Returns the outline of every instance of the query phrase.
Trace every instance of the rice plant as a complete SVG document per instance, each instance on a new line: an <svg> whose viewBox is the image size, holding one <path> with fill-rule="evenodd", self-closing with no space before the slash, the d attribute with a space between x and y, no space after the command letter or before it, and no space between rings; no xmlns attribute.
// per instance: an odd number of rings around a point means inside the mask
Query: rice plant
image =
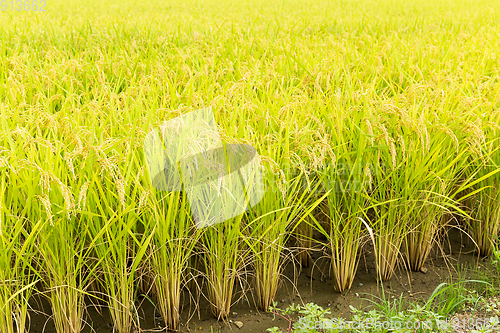
<svg viewBox="0 0 500 333"><path fill-rule="evenodd" d="M325 199L322 204L325 215L329 217L329 225L326 227L314 219L316 229L327 239L327 243L323 244L330 252L332 268L336 291L342 292L351 287L357 270L359 252L367 231L363 223L363 218L366 218L368 203L368 196L372 187L372 177L373 167L367 158L367 154L371 148L372 139L370 132L363 132L359 124L363 121L362 113L353 112L350 119L346 114L332 118L330 126L337 132L332 135L335 144L336 160L329 160L325 167L317 172L318 180L325 195ZM348 124L353 126L353 130L348 133L338 129Z"/></svg>
<svg viewBox="0 0 500 333"><path fill-rule="evenodd" d="M493 247L499 234L500 228L500 207L498 203L500 199L500 191L497 183L491 182L484 190L477 194L477 198L473 202L477 204L473 212L473 220L470 221L470 233L479 248L479 254L482 256L490 256L493 250Z"/></svg>
<svg viewBox="0 0 500 333"><path fill-rule="evenodd" d="M180 328L181 294L184 283L189 262L200 234L195 229L187 203L187 199L184 192L171 192L166 194L161 193L145 199L143 214L147 220L154 221L155 231L151 243L150 258L156 302L163 319L169 329L175 330Z"/></svg>
<svg viewBox="0 0 500 333"><path fill-rule="evenodd" d="M28 218L20 218L29 222L25 230L31 234L23 236L32 243L26 243L26 246L32 246L33 256L25 255L27 261L23 270L25 274L35 274L42 283L42 294L46 296L50 303L54 322L57 332L80 332L83 326L84 295L94 271L88 261L90 253L86 236L86 226L76 214L76 206L72 186L75 181L69 163L57 158L61 152L61 141L52 138L52 142L37 135L31 136L25 133L23 138L28 140L28 144L11 135L11 147L15 145L19 148L26 145L24 150L25 158L12 161L14 165L22 161L23 167L15 172L22 180L19 184L17 195L26 199L32 210ZM17 206L16 201L12 201L12 208ZM23 286L18 292L24 292Z"/></svg>
<svg viewBox="0 0 500 333"><path fill-rule="evenodd" d="M252 252L252 261L255 290L259 307L266 312L271 304L272 305L279 287L281 275L287 261L287 252L286 243L294 229L299 227L323 198L315 198L316 189L303 188L302 174L294 175L288 174L282 170L272 170L277 166L270 164L264 177L264 187L265 193L261 201L247 213L248 225L245 229L245 240ZM279 175L285 176L283 180Z"/></svg>
<svg viewBox="0 0 500 333"><path fill-rule="evenodd" d="M401 164L397 165L397 152L395 142L383 124L378 124L381 131L381 144L378 148L377 156L373 160L372 165L376 165L376 169L372 176L373 182L373 190L370 195L370 206L372 210L371 227L373 231L372 238L377 269L377 278L382 281L390 280L400 257L402 243L407 234L407 227L413 217L413 212L418 205L414 195L418 193L414 187L415 183L409 183L407 175L411 172L412 178L416 176L413 169L407 169Z"/></svg>
<svg viewBox="0 0 500 333"><path fill-rule="evenodd" d="M88 206L93 208L96 213L87 213L83 216L88 229L89 238L94 239L92 249L98 261L101 277L100 286L105 293L115 330L122 333L129 333L133 327L138 325L136 302L136 272L150 247L157 226L149 223L140 223L139 210L140 197L143 190L136 180L127 190L126 183L128 179L124 177L118 166L107 157L101 150L98 154L101 164L101 176L95 171L89 187L89 193L86 197ZM106 190L117 187L116 193ZM133 179L129 173L130 180L138 178L136 174Z"/></svg>
<svg viewBox="0 0 500 333"><path fill-rule="evenodd" d="M473 173L476 180L474 189L476 189L471 197L470 217L467 219L469 232L477 247L481 256L491 256L496 241L500 233L500 173L500 164L498 138L498 128L490 126L491 140L485 148L484 157L478 164L477 171Z"/></svg>
<svg viewBox="0 0 500 333"><path fill-rule="evenodd" d="M358 262L358 256L366 231L362 220L365 216L368 201L367 200L363 174L357 174L358 165L362 163L361 159L355 159L353 164L347 163L347 159L340 158L340 163L345 163L355 167L350 169L347 174L343 175L345 170L340 170L332 165L326 168L322 174L323 181L328 182L327 186L331 187L330 181L334 183L333 188L329 188L323 206L330 219L330 223L327 229L320 223L316 221L316 229L327 238L326 246L330 251L332 270L335 284L334 285L335 290L342 292L351 287L357 270Z"/></svg>
<svg viewBox="0 0 500 333"><path fill-rule="evenodd" d="M37 280L31 266L34 255L34 244L43 222L34 223L30 225L24 217L28 210L16 197L15 192L6 191L5 178L1 178L0 191L0 305L0 333L29 332L28 310L30 299L34 291L34 286ZM8 174L11 182L11 188L19 181L13 172Z"/></svg>
<svg viewBox="0 0 500 333"><path fill-rule="evenodd" d="M53 218L53 225L46 221L38 235L38 241L37 250L40 254L37 265L35 266L43 279L45 292L50 301L53 317L57 332L80 332L83 327L84 299L88 278L84 277L86 261L85 240L77 236L82 229L74 229L79 224L66 224L67 227L63 226L66 221L62 218Z"/></svg>
<svg viewBox="0 0 500 333"><path fill-rule="evenodd" d="M461 176L461 171L466 167L467 157L465 150L460 150L456 143L458 141L451 130L443 125L434 128L424 129L430 133L425 145L414 144L412 149L410 140L410 147L406 147L405 167L410 169L412 176L406 176L409 185L418 191L413 194L413 198L416 202L411 220L409 220L407 226L409 230L404 241L404 251L407 262L410 268L415 271L419 271L423 266L433 247L439 243L437 237L440 230L446 226L444 214L451 211L457 211L453 198L453 190Z"/></svg>
<svg viewBox="0 0 500 333"><path fill-rule="evenodd" d="M213 315L218 319L225 319L229 316L231 307L234 301L234 289L237 282L243 281L242 273L247 264L248 250L244 243L240 228L242 224L243 215L240 215L226 222L206 227L203 233L204 262L207 287L207 296L210 303Z"/></svg>

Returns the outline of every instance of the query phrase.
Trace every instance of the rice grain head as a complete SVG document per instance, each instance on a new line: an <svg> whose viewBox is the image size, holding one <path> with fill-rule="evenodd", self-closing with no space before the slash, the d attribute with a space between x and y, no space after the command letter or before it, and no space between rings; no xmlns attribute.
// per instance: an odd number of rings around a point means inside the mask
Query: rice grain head
<svg viewBox="0 0 500 333"><path fill-rule="evenodd" d="M54 226L53 221L53 217L50 199L46 193L45 193L41 195L37 195L36 198L41 202L44 207L51 226Z"/></svg>
<svg viewBox="0 0 500 333"><path fill-rule="evenodd" d="M61 192L64 200L66 212L67 212L67 217L69 220L74 209L74 199L72 193L70 189L67 185L63 184L60 179L54 176L54 179L59 186Z"/></svg>
<svg viewBox="0 0 500 333"><path fill-rule="evenodd" d="M147 202L148 198L150 194L150 191L147 189L142 192L140 197L139 200L138 207L138 211L139 211L144 207Z"/></svg>
<svg viewBox="0 0 500 333"><path fill-rule="evenodd" d="M90 184L90 181L86 181L81 188L78 199L78 206L77 204L78 210L82 210L85 209L86 203L86 199L88 188Z"/></svg>
<svg viewBox="0 0 500 333"><path fill-rule="evenodd" d="M76 174L75 176L73 161L71 154L67 152L65 152L64 155L64 160L65 160L67 165L71 172L74 180L75 178L76 180Z"/></svg>

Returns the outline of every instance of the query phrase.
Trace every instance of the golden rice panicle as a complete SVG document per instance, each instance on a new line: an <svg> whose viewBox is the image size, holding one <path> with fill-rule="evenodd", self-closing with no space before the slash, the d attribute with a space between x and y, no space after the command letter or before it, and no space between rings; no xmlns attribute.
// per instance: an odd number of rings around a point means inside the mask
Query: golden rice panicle
<svg viewBox="0 0 500 333"><path fill-rule="evenodd" d="M385 144L389 147L389 151L391 156L391 160L393 168L395 168L397 164L396 159L396 150L394 140L389 134L389 133L387 129L383 124L379 123L376 125L382 132L382 134L384 138Z"/></svg>
<svg viewBox="0 0 500 333"><path fill-rule="evenodd" d="M438 124L437 127L437 129L443 132L449 136L454 144L457 154L459 151L460 146L459 141L455 134L447 125L443 124Z"/></svg>
<svg viewBox="0 0 500 333"><path fill-rule="evenodd" d="M46 193L45 193L41 195L37 195L36 198L41 202L44 207L51 226L54 226L53 221L53 216L50 199Z"/></svg>
<svg viewBox="0 0 500 333"><path fill-rule="evenodd" d="M138 211L140 211L144 206L145 208L147 203L150 195L150 191L147 189L143 191L140 196L138 206Z"/></svg>
<svg viewBox="0 0 500 333"><path fill-rule="evenodd" d="M131 150L130 138L125 138L122 143L124 145L125 149L125 153L128 157L129 154L130 156Z"/></svg>
<svg viewBox="0 0 500 333"><path fill-rule="evenodd" d="M314 115L308 113L307 117L317 125L318 129L313 131L304 129L302 131L295 120L294 123L296 129L301 135L309 138L313 137L309 145L301 145L300 147L301 151L304 151L309 159L310 163L308 166L308 171L316 171L323 168L326 159L329 158L335 165L336 156L332 149L328 134L325 128L325 124L320 119Z"/></svg>
<svg viewBox="0 0 500 333"><path fill-rule="evenodd" d="M126 184L124 179L120 172L118 174L115 180L118 193L119 200L123 210L124 209L125 209L126 202L125 198L126 190Z"/></svg>
<svg viewBox="0 0 500 333"><path fill-rule="evenodd" d="M477 156L481 158L484 165L486 162L483 152L483 148L486 142L486 137L483 131L480 126L475 123L471 121L465 123L464 129L467 134L466 141L469 147Z"/></svg>
<svg viewBox="0 0 500 333"><path fill-rule="evenodd" d="M126 187L126 183L123 176L120 171L115 161L117 156L109 157L103 156L105 157L98 159L101 166L100 174L102 179L104 179L104 173L107 172L111 175L111 180L115 182L119 201L123 209L125 208ZM98 149L98 150L102 152L102 149Z"/></svg>
<svg viewBox="0 0 500 333"><path fill-rule="evenodd" d="M328 158L327 161L332 164L333 167L335 167L337 162L337 157L333 149L332 148L332 142L328 134L325 134L323 143L324 145L324 149L326 150L325 159Z"/></svg>
<svg viewBox="0 0 500 333"><path fill-rule="evenodd" d="M40 176L39 185L42 189L42 193L47 193L51 191L51 180L53 179L53 175L49 172L45 171L39 166L35 163L29 163L31 164L35 166L35 167L39 172Z"/></svg>
<svg viewBox="0 0 500 333"><path fill-rule="evenodd" d="M72 153L65 152L64 155L64 160L65 160L68 167L73 177L73 179L76 179L76 176L74 171L74 167L73 160L71 154Z"/></svg>
<svg viewBox="0 0 500 333"><path fill-rule="evenodd" d="M373 178L372 171L369 164L365 164L363 172L364 172L365 180L365 182L366 184L367 182L369 191L372 191L373 189Z"/></svg>
<svg viewBox="0 0 500 333"><path fill-rule="evenodd" d="M373 128L370 121L368 117L367 117L364 119L366 124L369 136L369 140L371 144L372 148L375 144L375 139L373 131Z"/></svg>
<svg viewBox="0 0 500 333"><path fill-rule="evenodd" d="M75 146L72 150L71 155L73 158L79 155L83 155L84 159L88 156L88 149L85 153L84 145L81 137L79 133L71 133L70 137L71 137Z"/></svg>
<svg viewBox="0 0 500 333"><path fill-rule="evenodd" d="M430 137L428 133L427 128L424 122L423 118L420 118L417 126L416 127L416 131L418 134L420 140L422 155L423 155L429 152L430 148Z"/></svg>
<svg viewBox="0 0 500 333"><path fill-rule="evenodd" d="M113 163L105 156L105 157L97 159L100 166L100 170L99 173L102 181L103 179L104 181L104 176L107 171L110 175L113 180L115 177L115 172ZM103 151L97 148L95 152L101 152Z"/></svg>
<svg viewBox="0 0 500 333"><path fill-rule="evenodd" d="M308 189L309 192L310 190L310 183L309 172L306 168L301 158L295 152L291 151L290 151L286 154L291 156L291 157L290 161L292 158L295 162L292 164L295 166L301 171L304 176L305 177Z"/></svg>
<svg viewBox="0 0 500 333"><path fill-rule="evenodd" d="M86 203L86 199L87 193L90 183L91 182L87 180L82 186L79 193L77 209L81 211L81 210L85 209Z"/></svg>
<svg viewBox="0 0 500 333"><path fill-rule="evenodd" d="M392 137L388 137L389 141L389 147L391 158L393 168L395 168L397 164L396 159L396 153L395 142L393 138Z"/></svg>
<svg viewBox="0 0 500 333"><path fill-rule="evenodd" d="M316 170L314 171L323 169L325 165L325 160L331 160L331 153L333 153L333 151L330 146L327 135L325 135L325 137L320 138L320 139L313 149L312 155L314 160L313 169Z"/></svg>
<svg viewBox="0 0 500 333"><path fill-rule="evenodd" d="M285 202L286 194L286 177L283 171L275 161L271 158L267 156L262 156L261 154L261 161L264 162L264 161L268 163L269 164L271 168L271 172L273 175L277 175L279 179L278 178L277 184L278 188L282 194L283 201ZM264 167L264 173L266 169Z"/></svg>
<svg viewBox="0 0 500 333"><path fill-rule="evenodd" d="M144 166L140 166L142 167L138 170L138 172L136 176L133 184L136 185L138 185L140 182L141 177L144 175Z"/></svg>
<svg viewBox="0 0 500 333"><path fill-rule="evenodd" d="M71 191L69 187L63 183L60 179L54 176L53 178L59 186L60 189L65 203L65 211L66 209L68 219L69 219L71 214L74 209L74 199Z"/></svg>
<svg viewBox="0 0 500 333"><path fill-rule="evenodd" d="M429 132L426 125L425 126L424 120L425 119L421 118L421 126L423 129L424 134L425 138L425 151L428 153L430 150L430 141L431 143Z"/></svg>

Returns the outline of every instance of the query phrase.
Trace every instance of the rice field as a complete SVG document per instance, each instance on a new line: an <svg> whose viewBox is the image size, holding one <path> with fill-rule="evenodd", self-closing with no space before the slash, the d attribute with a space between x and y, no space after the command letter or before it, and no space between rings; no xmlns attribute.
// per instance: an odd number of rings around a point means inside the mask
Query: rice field
<svg viewBox="0 0 500 333"><path fill-rule="evenodd" d="M87 306L108 306L115 333L126 333L139 330L137 296L145 295L154 303L168 329L179 330L182 307L197 297L182 297L184 291L208 299L214 318L227 320L232 306L242 295L235 288L255 297L259 308L266 311L275 299L286 263L293 261L302 266L311 265L310 249L319 247L329 259L336 292L351 289L363 247L373 249L379 282L390 281L398 264L410 271L420 271L432 251L441 246L445 229L455 226L474 242L479 256L491 256L500 231L500 6L493 0L384 1L380 0L282 1L177 0L142 3L135 1L75 1L47 0L45 12L5 9L0 10L0 333L29 332L29 305L39 296L50 302L52 320L58 333L79 333L87 324L83 318ZM146 134L176 116L211 106L223 144L249 144L259 152L265 190L262 200L242 214L210 227L196 228L186 191L160 191L153 187L143 151Z"/></svg>

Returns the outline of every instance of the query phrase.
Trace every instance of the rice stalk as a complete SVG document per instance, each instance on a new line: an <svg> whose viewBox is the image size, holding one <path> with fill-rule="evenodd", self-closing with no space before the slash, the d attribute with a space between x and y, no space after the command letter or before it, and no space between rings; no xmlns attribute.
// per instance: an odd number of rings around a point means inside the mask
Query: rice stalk
<svg viewBox="0 0 500 333"><path fill-rule="evenodd" d="M303 173L296 175L289 174L285 185L285 198L276 183L282 181L277 178L277 174L267 171L264 177L265 193L260 202L247 213L248 221L244 231L246 243L252 252L252 262L254 277L254 284L259 308L265 311L272 305L278 290L281 275L286 263L286 256L282 253L286 252L285 244L295 228L299 227L321 201L315 198L317 187L310 190L302 188ZM309 238L310 243L313 238ZM308 225L311 230L312 226Z"/></svg>
<svg viewBox="0 0 500 333"><path fill-rule="evenodd" d="M206 277L208 293L207 297L211 305L212 314L219 320L226 319L230 314L231 305L233 304L233 296L235 284L241 276L243 270L247 264L248 252L244 245L241 233L242 215L241 215L224 222L206 227L203 234L205 277Z"/></svg>
<svg viewBox="0 0 500 333"><path fill-rule="evenodd" d="M498 187L500 183L500 148L498 136L500 132L498 125L492 124L488 125L476 135L479 139L468 141L477 141L477 148L473 151L474 155L471 157L471 161L466 172L468 177L466 183L468 192L465 196L469 201L468 210L468 214L464 214L467 227L469 233L478 248L479 255L484 256L491 256L493 250L499 235L500 223L500 206L499 202L500 196L500 191ZM476 127L471 125L475 129L474 133L480 131ZM479 150L482 154L478 155Z"/></svg>
<svg viewBox="0 0 500 333"><path fill-rule="evenodd" d="M312 221L306 219L306 220L300 223L295 230L296 243L298 248L297 259L301 267L309 267L310 262L311 258L311 250L313 246L313 233L314 229L312 225Z"/></svg>
<svg viewBox="0 0 500 333"><path fill-rule="evenodd" d="M474 201L476 207L473 211L473 219L469 222L471 235L479 249L479 254L482 256L491 256L494 247L499 236L500 224L500 191L498 188L498 184L492 184L481 192L477 194L477 197Z"/></svg>
<svg viewBox="0 0 500 333"><path fill-rule="evenodd" d="M194 227L187 202L187 198L184 192L171 192L166 194L157 195L149 204L151 209L146 211L146 218L154 220L156 232L151 242L151 253L150 258L156 302L160 313L168 329L175 330L179 329L180 325L181 301L181 293L188 266L200 234Z"/></svg>
<svg viewBox="0 0 500 333"><path fill-rule="evenodd" d="M35 223L30 223L22 216L26 216L26 207L16 197L16 192L6 191L5 180L2 176L0 190L0 313L0 332L11 333L17 332L22 333L29 331L28 316L29 301L34 291L34 285L38 280L31 270L31 263L34 258L34 243L40 230L41 222ZM11 189L19 179L11 174Z"/></svg>
<svg viewBox="0 0 500 333"><path fill-rule="evenodd" d="M139 217L137 208L141 193L138 186L128 190L125 184L125 177L121 175L117 166L105 158L109 166L104 166L108 173L101 172L101 176L94 172L91 186L87 195L88 206L97 213L86 213L84 219L88 227L88 236L95 240L92 249L96 255L97 262L102 272L102 278L99 282L108 299L108 306L113 322L115 330L121 333L129 333L134 326L138 326L137 311L135 303L136 295L135 283L137 277L136 273L149 247L156 230L156 225L144 221ZM111 193L110 189L117 189Z"/></svg>
<svg viewBox="0 0 500 333"><path fill-rule="evenodd" d="M453 198L453 190L461 176L462 170L466 167L467 157L465 149L460 150L460 146L457 146L457 139L452 136L452 141L443 140L453 134L450 130L446 130L444 134L433 131L431 143L426 141L425 146L430 148L425 154L421 155L419 151L424 148L415 143L414 150L409 152L405 161L406 166L412 165L411 174L405 175L408 183L416 192L410 194L416 202L413 214L407 225L408 230L404 243L404 251L408 265L414 271L420 271L437 240L438 233L444 226L444 214L453 210L457 212Z"/></svg>

